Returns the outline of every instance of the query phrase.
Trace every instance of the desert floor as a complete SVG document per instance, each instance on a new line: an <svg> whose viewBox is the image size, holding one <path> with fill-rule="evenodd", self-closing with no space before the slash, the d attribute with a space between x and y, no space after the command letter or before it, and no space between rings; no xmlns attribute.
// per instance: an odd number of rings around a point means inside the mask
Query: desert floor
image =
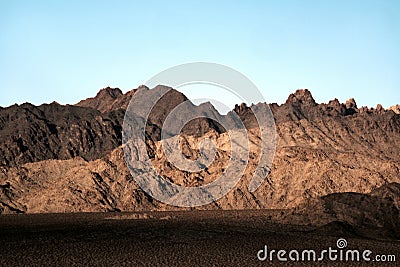
<svg viewBox="0 0 400 267"><path fill-rule="evenodd" d="M301 250L306 249L318 250L330 247L336 248L336 242L339 237L345 238L348 243L347 249L371 250L376 254L391 254L396 256L397 263L384 263L372 262L368 263L336 262L325 261L314 264L326 266L334 265L349 266L399 266L400 256L400 241L382 241L361 237L335 229L322 230L312 227L277 224L271 219L277 211L256 210L258 211L197 211L175 212L117 213L97 213L4 215L0 215L0 266L7 266L209 266L266 266L274 264L291 266L295 265L310 266L310 262L298 263L294 262L282 263L275 258L274 262L266 261L261 262L257 258L257 252L266 245L271 249Z"/></svg>

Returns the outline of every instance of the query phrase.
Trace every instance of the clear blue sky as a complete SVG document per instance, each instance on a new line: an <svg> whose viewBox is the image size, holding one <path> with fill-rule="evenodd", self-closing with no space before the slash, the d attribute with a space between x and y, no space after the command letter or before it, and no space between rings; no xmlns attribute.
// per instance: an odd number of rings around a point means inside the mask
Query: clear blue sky
<svg viewBox="0 0 400 267"><path fill-rule="evenodd" d="M227 65L245 74L262 90L268 102L284 102L289 94L299 88L309 88L318 102L326 102L335 97L342 101L354 96L359 105L375 106L379 103L386 107L400 102L400 1L209 1L17 1L0 1L0 79L1 85L0 106L8 106L15 103L30 102L36 104L47 102L73 103L96 94L99 89L108 86L121 88L125 92L145 82L148 78L169 67L193 61L207 61Z"/></svg>

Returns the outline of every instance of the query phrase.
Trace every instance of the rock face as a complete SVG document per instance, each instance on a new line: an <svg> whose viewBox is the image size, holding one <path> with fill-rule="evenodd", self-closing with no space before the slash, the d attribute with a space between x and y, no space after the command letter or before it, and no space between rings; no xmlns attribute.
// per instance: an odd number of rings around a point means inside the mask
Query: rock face
<svg viewBox="0 0 400 267"><path fill-rule="evenodd" d="M252 193L247 190L258 163L260 142L258 124L252 110L268 105L263 102L248 108L245 104L236 106L232 112L238 115L248 132L251 147L249 161L243 176L234 189L221 199L200 209L288 209L281 219L321 225L337 221L345 222L364 230L372 226L383 227L396 237L399 224L400 142L400 116L394 110L358 108L354 99L350 99L344 104L335 99L326 104L317 104L308 90L298 90L282 105L270 104L276 123L277 148L271 171L261 174L265 180L259 189ZM37 107L29 104L0 109L0 213L27 212L132 211L177 209L154 200L140 189L126 166L121 145L122 122L130 100L134 94L140 92L146 94L152 90L166 90L165 86L152 89L141 87L124 94L118 89L104 88L95 97L80 102L74 106L64 106L54 103ZM199 145L206 137L214 141L217 149L213 163L198 173L181 171L167 160L162 150L161 129L169 113L178 105L187 103L185 112L210 112L217 119L224 118L209 103L197 106L190 103L185 96L169 87L169 92L155 105L146 123L147 152L155 169L170 181L185 186L201 186L214 181L226 168L230 155L230 141L228 131L212 119L202 118L190 121L179 134L181 149L187 159L195 160L200 156Z"/></svg>
<svg viewBox="0 0 400 267"><path fill-rule="evenodd" d="M87 107L98 110L101 112L108 112L113 110L122 109L126 109L132 96L136 92L137 88L132 90L126 94L123 94L119 88L113 88L107 87L100 90L96 96L92 98L90 98L83 100L76 104L76 106Z"/></svg>
<svg viewBox="0 0 400 267"><path fill-rule="evenodd" d="M394 106L392 106L388 109L391 110L397 114L400 114L400 104Z"/></svg>
<svg viewBox="0 0 400 267"><path fill-rule="evenodd" d="M357 105L355 100L354 98L350 98L350 99L346 101L346 109L351 109L351 108L355 110L357 109Z"/></svg>
<svg viewBox="0 0 400 267"><path fill-rule="evenodd" d="M297 224L304 224L321 226L321 230L328 230L332 231L331 227L335 224L341 228L347 228L348 233L371 238L379 238L377 239L391 238L400 239L399 203L400 197L400 183L388 183L366 194L354 193L336 193L316 198L295 208L284 214L280 220ZM377 227L380 231L376 231Z"/></svg>
<svg viewBox="0 0 400 267"><path fill-rule="evenodd" d="M20 106L16 105L6 108L0 110L0 165L5 167L14 166L26 163L50 159L68 159L80 156L88 160L96 159L105 155L117 146L121 144L121 124L123 120L124 113L122 110L105 113L90 108L86 108L71 106L63 106L56 103L42 105L37 107L27 103Z"/></svg>

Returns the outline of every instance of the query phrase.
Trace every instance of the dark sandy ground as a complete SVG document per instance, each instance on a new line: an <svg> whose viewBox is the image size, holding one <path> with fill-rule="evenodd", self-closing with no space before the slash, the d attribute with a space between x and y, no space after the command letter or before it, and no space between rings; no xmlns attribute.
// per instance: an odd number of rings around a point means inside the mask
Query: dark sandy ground
<svg viewBox="0 0 400 267"><path fill-rule="evenodd" d="M257 252L266 245L272 249L300 250L305 249L312 249L316 250L331 247L336 248L336 242L339 237L345 238L348 243L347 249L371 250L375 254L395 255L398 263L359 262L361 263L323 261L315 264L321 266L362 266L400 266L400 242L393 240L381 241L353 235L350 233L320 232L311 227L276 224L269 218L274 211L198 211L174 212L116 213L39 214L23 215L0 215L0 266L7 266L266 266L274 264L291 266L295 265L310 266L310 262L294 263L296 262L281 263L275 258L274 262L266 261L261 262L257 258Z"/></svg>

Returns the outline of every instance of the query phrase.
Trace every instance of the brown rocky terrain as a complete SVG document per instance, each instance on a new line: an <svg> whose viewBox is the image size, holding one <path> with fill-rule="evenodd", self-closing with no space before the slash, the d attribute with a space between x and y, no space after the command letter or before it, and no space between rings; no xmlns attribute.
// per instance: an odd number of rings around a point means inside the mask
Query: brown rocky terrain
<svg viewBox="0 0 400 267"><path fill-rule="evenodd" d="M76 106L89 107L98 110L103 113L119 109L125 109L127 108L132 96L136 91L137 89L134 89L125 94L118 88L113 88L108 87L101 89L95 97L80 101ZM145 86L140 86L138 89L143 87Z"/></svg>
<svg viewBox="0 0 400 267"><path fill-rule="evenodd" d="M397 104L397 105L389 107L389 110L391 110L395 112L396 114L400 114L400 104Z"/></svg>
<svg viewBox="0 0 400 267"><path fill-rule="evenodd" d="M1 166L7 167L49 159L68 159L80 156L88 160L99 158L105 155L117 146L121 144L121 126L123 119L124 112L120 110L113 111L109 113L102 113L98 110L73 106L64 106L54 103L37 106L26 103L21 105L15 105L1 110L0 113L0 158Z"/></svg>
<svg viewBox="0 0 400 267"><path fill-rule="evenodd" d="M286 209L284 215L276 217L282 221L291 221L300 224L327 225L338 221L357 228L360 235L372 228L383 228L387 237L399 238L399 223L400 143L400 115L391 109L386 110L381 107L374 109L358 108L353 98L342 104L336 99L326 104L317 104L308 90L297 90L282 105L270 104L276 123L277 147L271 171L261 174L265 180L258 190L249 193L248 186L259 159L259 136L258 125L250 108L262 108L265 103L260 103L254 106L239 105L232 111L239 115L248 131L251 146L249 162L243 177L232 191L216 202L196 209ZM118 89L106 88L101 90L96 97L81 101L75 106L53 104L37 106L26 104L0 109L0 164L0 213L30 213L167 210L177 209L154 200L139 188L125 164L121 140L121 132L124 115L130 99L139 90L151 90L141 87L124 94ZM160 130L169 112L187 99L183 94L171 89L159 102L150 114L146 129L148 153L155 168L170 181L180 185L193 186L203 185L211 182L222 173L229 159L230 149L228 132L213 119L195 119L185 126L180 135L183 153L189 159L199 158L198 144L207 136L216 143L217 150L215 160L211 165L197 173L181 171L168 163L162 150ZM188 104L188 110L210 111L216 119L222 117L208 104L197 106Z"/></svg>

